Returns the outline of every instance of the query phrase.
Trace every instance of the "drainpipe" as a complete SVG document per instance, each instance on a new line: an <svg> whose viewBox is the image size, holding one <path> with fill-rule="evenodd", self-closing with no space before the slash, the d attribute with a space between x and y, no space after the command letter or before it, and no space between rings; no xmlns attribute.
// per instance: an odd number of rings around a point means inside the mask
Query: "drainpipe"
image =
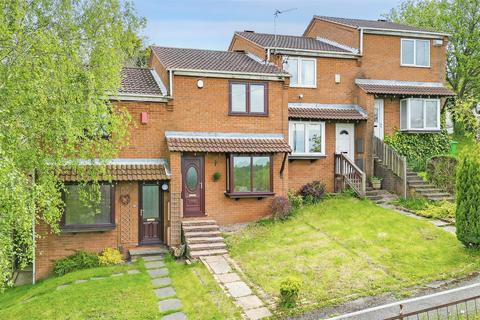
<svg viewBox="0 0 480 320"><path fill-rule="evenodd" d="M270 62L270 48L267 48L267 62Z"/></svg>
<svg viewBox="0 0 480 320"><path fill-rule="evenodd" d="M173 70L169 70L169 93L170 97L173 97Z"/></svg>
<svg viewBox="0 0 480 320"><path fill-rule="evenodd" d="M362 28L360 28L360 46L359 50L360 55L363 55L363 47L364 29Z"/></svg>

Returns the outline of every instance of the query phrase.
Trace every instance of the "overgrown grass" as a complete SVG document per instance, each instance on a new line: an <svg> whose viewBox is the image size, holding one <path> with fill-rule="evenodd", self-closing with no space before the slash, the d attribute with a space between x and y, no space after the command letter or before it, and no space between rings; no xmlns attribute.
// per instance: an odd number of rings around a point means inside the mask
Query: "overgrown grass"
<svg viewBox="0 0 480 320"><path fill-rule="evenodd" d="M419 198L411 197L408 198L399 198L399 199L392 202L392 204L411 210L415 211L427 209L431 202L423 198Z"/></svg>
<svg viewBox="0 0 480 320"><path fill-rule="evenodd" d="M451 139L458 142L457 149L457 156L459 155L466 150L467 150L477 144L477 142L474 137L468 136L453 135L452 134Z"/></svg>
<svg viewBox="0 0 480 320"><path fill-rule="evenodd" d="M385 291L404 292L406 288L436 280L462 276L480 269L480 252L464 248L453 235L438 229L428 222L416 220L377 206L371 202L345 197L339 197L326 200L314 206L305 207L288 220L283 222L256 224L227 238L232 257L239 262L250 280L261 287L271 296L278 297L280 282L288 276L294 276L301 279L300 306L288 312L293 314L363 296L374 295Z"/></svg>
<svg viewBox="0 0 480 320"><path fill-rule="evenodd" d="M161 319L164 314L160 314L158 307L158 298L155 296L150 276L146 273L142 260L135 264L82 270L59 277L55 277L39 282L36 286L28 285L10 289L0 295L0 319L30 320L35 319L129 319ZM200 264L194 264L190 266L174 261L171 257L167 257L165 261L178 297L182 300L183 306L182 311L186 313L189 319L241 319L239 311L230 299L224 295L206 268ZM125 272L132 267L141 270L140 274L109 277L112 273ZM76 280L88 279L92 277L106 277L105 279L90 281L78 284L72 284ZM58 291L57 286L70 283L71 285Z"/></svg>
<svg viewBox="0 0 480 320"><path fill-rule="evenodd" d="M423 198L401 198L392 202L392 204L403 208L408 209L418 215L428 218L438 219L453 223L455 222L456 204L446 201L437 202L429 201Z"/></svg>

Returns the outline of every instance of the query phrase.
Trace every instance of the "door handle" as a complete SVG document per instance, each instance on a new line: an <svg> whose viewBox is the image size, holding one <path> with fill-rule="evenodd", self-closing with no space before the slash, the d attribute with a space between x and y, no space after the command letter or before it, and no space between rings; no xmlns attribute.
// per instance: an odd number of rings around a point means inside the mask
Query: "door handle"
<svg viewBox="0 0 480 320"><path fill-rule="evenodd" d="M200 182L200 189L203 189L203 182Z"/></svg>
<svg viewBox="0 0 480 320"><path fill-rule="evenodd" d="M144 210L142 208L140 211L140 215L143 216Z"/></svg>

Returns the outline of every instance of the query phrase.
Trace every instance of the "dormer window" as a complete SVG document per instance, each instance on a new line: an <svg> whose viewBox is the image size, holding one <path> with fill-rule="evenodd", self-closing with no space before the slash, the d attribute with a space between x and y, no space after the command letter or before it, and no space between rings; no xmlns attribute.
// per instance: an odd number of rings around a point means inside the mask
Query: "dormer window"
<svg viewBox="0 0 480 320"><path fill-rule="evenodd" d="M401 66L426 67L430 67L430 40L410 39L401 39Z"/></svg>

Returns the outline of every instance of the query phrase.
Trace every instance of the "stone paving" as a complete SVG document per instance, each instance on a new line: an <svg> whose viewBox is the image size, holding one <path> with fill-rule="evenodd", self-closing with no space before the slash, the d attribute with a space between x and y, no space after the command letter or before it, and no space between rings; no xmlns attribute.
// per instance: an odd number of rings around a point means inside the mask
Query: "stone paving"
<svg viewBox="0 0 480 320"><path fill-rule="evenodd" d="M154 256L149 256L143 257L147 271L151 278L152 278L151 283L155 287L154 292L156 296L161 300L158 303L159 311L163 313L170 312L170 313L162 317L162 320L186 320L187 318L185 313L181 312L182 304L180 300L176 296L176 291L171 285L171 280L168 276L168 270L165 266L163 255L158 255Z"/></svg>
<svg viewBox="0 0 480 320"><path fill-rule="evenodd" d="M226 255L224 256L210 256L202 257L201 260L206 266L209 271L213 273L214 277L227 294L231 296L237 304L243 311L247 319L255 320L273 316L271 313L265 306L265 305L244 281L242 281L238 274L232 267L226 258L230 258Z"/></svg>
<svg viewBox="0 0 480 320"><path fill-rule="evenodd" d="M109 278L110 277L117 277L125 275L125 273L115 273L108 276L96 277L92 277L88 279L80 279L76 280L72 283L68 283L57 286L56 290L61 290L66 288L72 285L75 285L88 282L89 281L97 281ZM127 271L127 274L136 274L140 273L140 271L136 269L132 269Z"/></svg>

